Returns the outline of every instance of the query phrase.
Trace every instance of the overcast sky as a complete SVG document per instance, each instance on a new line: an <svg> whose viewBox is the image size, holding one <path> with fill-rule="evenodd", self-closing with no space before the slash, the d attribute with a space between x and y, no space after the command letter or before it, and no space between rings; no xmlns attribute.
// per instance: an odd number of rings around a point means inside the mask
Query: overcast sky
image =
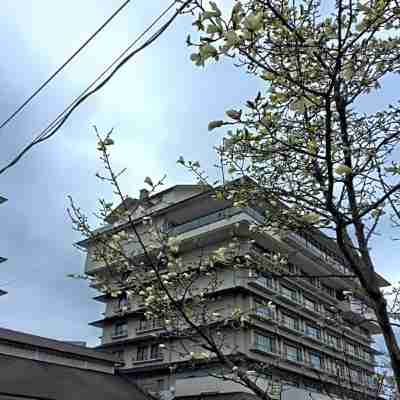
<svg viewBox="0 0 400 400"><path fill-rule="evenodd" d="M99 167L92 124L105 132L114 127L116 144L113 153L116 168L128 167L128 174L123 180L125 191L136 197L146 176L157 178L167 173L167 185L192 182L192 177L175 163L180 155L211 165L214 160L213 145L218 143L219 136L207 132L208 121L221 118L225 110L239 105L256 93L257 82L228 63L212 65L205 70L195 68L189 59L191 50L185 47L185 37L191 29L190 17L180 17L172 27L152 46L135 58L100 92L79 108L56 136L31 152L14 168L0 177L0 194L10 199L0 207L0 254L10 260L0 265L0 286L9 294L0 298L0 326L60 339L84 340L95 346L100 332L97 328L89 327L87 323L100 317L103 305L92 300L95 294L85 283L66 278L67 273L83 271L84 256L71 246L79 237L72 229L66 213L67 195L72 195L85 210L94 210L97 197L110 195L109 189L96 181L94 176ZM0 38L3 55L0 65L0 120L5 119L37 87L121 4L122 0L49 1L17 0L3 3L0 12ZM132 2L56 81L51 84L22 115L0 133L0 157L1 167L20 148L52 119L160 13L166 1L132 1ZM378 241L374 254L380 270L393 281L400 277L394 245ZM384 96L374 99L374 106L394 100L394 90L387 88Z"/></svg>

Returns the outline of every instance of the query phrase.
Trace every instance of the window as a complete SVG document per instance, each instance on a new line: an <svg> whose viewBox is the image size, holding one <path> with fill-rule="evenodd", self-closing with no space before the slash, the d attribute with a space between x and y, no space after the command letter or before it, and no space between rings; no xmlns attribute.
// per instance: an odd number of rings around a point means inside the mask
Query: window
<svg viewBox="0 0 400 400"><path fill-rule="evenodd" d="M266 352L274 352L274 340L271 336L267 336L259 334L260 333L255 333L255 348L258 350Z"/></svg>
<svg viewBox="0 0 400 400"><path fill-rule="evenodd" d="M304 306L309 310L316 312L318 312L318 304L315 302L306 297L304 297Z"/></svg>
<svg viewBox="0 0 400 400"><path fill-rule="evenodd" d="M286 358L291 361L300 362L304 361L303 360L302 350L300 348L290 345L286 344L285 347L286 354Z"/></svg>
<svg viewBox="0 0 400 400"><path fill-rule="evenodd" d="M255 307L256 315L263 318L268 319L273 319L274 317L274 315L273 306L269 306L262 304L258 302L255 302Z"/></svg>
<svg viewBox="0 0 400 400"><path fill-rule="evenodd" d="M356 383L362 383L362 375L360 370L356 370L356 369L351 368L349 369L349 373L351 381L351 382Z"/></svg>
<svg viewBox="0 0 400 400"><path fill-rule="evenodd" d="M338 337L329 333L327 333L326 336L326 340L328 345L333 347L337 349L339 348L339 341Z"/></svg>
<svg viewBox="0 0 400 400"><path fill-rule="evenodd" d="M137 355L136 360L139 361L143 361L148 359L148 346L139 346L137 349Z"/></svg>
<svg viewBox="0 0 400 400"><path fill-rule="evenodd" d="M335 363L335 372L336 376L340 377L344 377L345 373L345 368L343 364L341 362L337 361Z"/></svg>
<svg viewBox="0 0 400 400"><path fill-rule="evenodd" d="M321 332L320 328L318 328L313 326L307 325L306 330L306 334L307 336L317 340L320 340L321 338Z"/></svg>
<svg viewBox="0 0 400 400"><path fill-rule="evenodd" d="M357 349L356 345L355 345L351 343L347 343L347 350L348 354L355 356L357 355Z"/></svg>
<svg viewBox="0 0 400 400"><path fill-rule="evenodd" d="M284 325L285 326L289 328L297 331L300 329L299 326L299 320L286 314L283 314L282 317L282 321Z"/></svg>
<svg viewBox="0 0 400 400"><path fill-rule="evenodd" d="M274 289L273 281L271 277L260 276L256 281L257 283L263 287L271 289Z"/></svg>
<svg viewBox="0 0 400 400"><path fill-rule="evenodd" d="M114 331L114 336L118 337L121 336L125 336L128 334L127 323L125 322L118 322L115 324Z"/></svg>
<svg viewBox="0 0 400 400"><path fill-rule="evenodd" d="M318 369L322 369L322 357L320 353L316 352L310 352L310 365L314 368Z"/></svg>
<svg viewBox="0 0 400 400"><path fill-rule="evenodd" d="M158 329L162 327L162 323L161 320L156 318L152 319L146 319L145 317L141 317L143 318L139 321L139 325L138 330L141 331L147 330Z"/></svg>
<svg viewBox="0 0 400 400"><path fill-rule="evenodd" d="M333 358L325 357L324 362L324 366L326 371L331 374L336 374L336 365Z"/></svg>
<svg viewBox="0 0 400 400"><path fill-rule="evenodd" d="M297 302L297 294L296 290L283 286L281 286L281 294L285 297L293 301Z"/></svg>
<svg viewBox="0 0 400 400"><path fill-rule="evenodd" d="M152 344L150 348L150 358L153 359L162 359L163 357L162 351L159 346L159 344Z"/></svg>

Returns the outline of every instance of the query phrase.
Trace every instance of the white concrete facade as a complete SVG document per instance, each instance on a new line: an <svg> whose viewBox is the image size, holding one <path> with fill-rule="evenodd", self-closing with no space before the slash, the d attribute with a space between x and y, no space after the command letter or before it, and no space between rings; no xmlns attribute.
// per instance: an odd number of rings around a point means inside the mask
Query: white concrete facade
<svg viewBox="0 0 400 400"><path fill-rule="evenodd" d="M316 387L321 382L332 387L352 388L354 392L371 396L376 395L376 385L373 378L375 354L371 335L378 332L376 324L359 322L369 318L371 310L367 307L356 308L352 302L344 301L340 294L358 285L355 280L336 278L287 278L275 279L254 274L250 271L241 271L225 268L221 273L221 298L217 306L222 313L228 313L238 306L252 310L245 327L226 327L227 341L226 354L234 355L269 365L272 372L267 377L269 383L278 379L283 383L282 400L310 398L309 393L313 389L313 398L323 400L329 397ZM177 186L154 198L154 209L146 209L148 213L154 213L154 223L168 225L175 235L186 243L186 258L197 257L199 242L203 251L209 251L229 242L231 227L243 229L243 251L278 251L282 254L287 254L296 274L323 275L349 271L339 262L340 258L331 247L324 247L327 239L319 241L318 237L304 237L294 234L254 236L248 233L247 225L263 221L261 213L253 209L238 209L223 201L217 201L210 194L202 193L202 188ZM141 303L133 300L128 304L103 296L105 304L104 318L93 324L102 328L101 346L115 352L123 363L121 367L147 387L157 391L166 392L172 387L176 396L185 396L208 392L219 393L247 390L235 384L230 384L208 376L183 377L180 373L165 372L171 367L179 372L179 365L188 360L167 348L158 353L152 350L152 346L162 341L159 336L164 330L148 321L147 327L140 316ZM85 271L92 274L101 273L101 264L91 262L90 243L85 245L89 248ZM347 318L335 317L339 324L332 322L332 309L339 310ZM275 307L273 313L264 309L262 302L272 301ZM148 356L138 358L139 351L143 354L144 346L148 346ZM136 215L137 223L140 231L140 215ZM357 315L357 326L352 322Z"/></svg>

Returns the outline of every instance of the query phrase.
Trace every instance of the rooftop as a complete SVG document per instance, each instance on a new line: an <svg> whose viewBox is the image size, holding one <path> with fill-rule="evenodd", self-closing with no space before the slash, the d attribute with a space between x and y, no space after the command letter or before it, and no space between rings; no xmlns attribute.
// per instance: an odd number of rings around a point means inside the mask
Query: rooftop
<svg viewBox="0 0 400 400"><path fill-rule="evenodd" d="M127 378L122 376L75 368L11 356L0 355L0 368L2 372L0 376L0 398L7 398L54 400L88 399L105 400L150 400L151 398L136 385Z"/></svg>
<svg viewBox="0 0 400 400"><path fill-rule="evenodd" d="M113 364L116 362L114 355L108 353L74 344L25 333L4 328L0 328L0 343L5 342L13 344L45 349L66 354L78 356L95 360L99 360Z"/></svg>

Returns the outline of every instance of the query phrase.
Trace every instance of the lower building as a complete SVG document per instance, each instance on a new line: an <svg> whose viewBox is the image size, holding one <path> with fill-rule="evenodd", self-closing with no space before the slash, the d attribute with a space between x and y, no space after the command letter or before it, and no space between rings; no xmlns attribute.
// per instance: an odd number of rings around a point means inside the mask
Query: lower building
<svg viewBox="0 0 400 400"><path fill-rule="evenodd" d="M150 397L126 376L120 376L115 369L115 356L106 353L81 346L50 339L2 328L0 328L0 400L26 399L45 400L86 400L90 399L103 400L150 400Z"/></svg>

